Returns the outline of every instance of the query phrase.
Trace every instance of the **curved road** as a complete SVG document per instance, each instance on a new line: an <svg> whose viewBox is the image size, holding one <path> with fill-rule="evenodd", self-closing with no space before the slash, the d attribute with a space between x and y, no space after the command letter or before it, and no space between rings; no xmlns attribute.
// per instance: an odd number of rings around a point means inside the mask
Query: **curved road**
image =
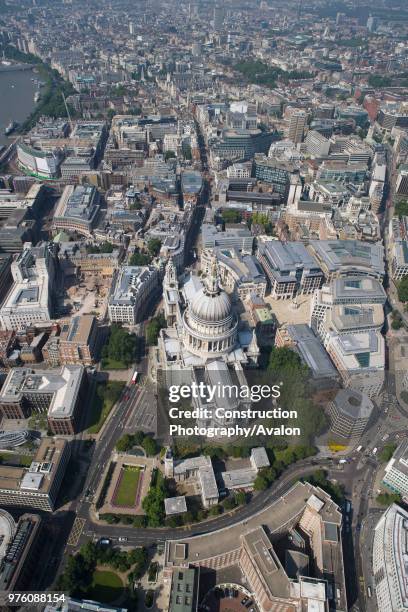
<svg viewBox="0 0 408 612"><path fill-rule="evenodd" d="M120 537L126 537L130 543L144 544L148 545L161 540L180 539L206 533L210 533L230 526L253 516L276 500L290 489L294 482L320 468L330 469L327 460L305 459L288 468L280 478L276 480L271 489L260 492L246 505L232 513L224 514L216 518L187 527L173 528L139 528L123 526L102 524L93 522L90 517L90 502L84 502L77 510L77 516L86 520L87 525L83 532L83 537L87 536L106 537L114 540ZM82 543L82 536L78 545Z"/></svg>

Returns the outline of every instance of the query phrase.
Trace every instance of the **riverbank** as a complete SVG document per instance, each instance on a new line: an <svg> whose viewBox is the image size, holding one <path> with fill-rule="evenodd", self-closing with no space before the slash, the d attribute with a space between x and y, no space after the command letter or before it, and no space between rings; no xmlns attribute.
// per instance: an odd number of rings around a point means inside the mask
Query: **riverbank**
<svg viewBox="0 0 408 612"><path fill-rule="evenodd" d="M61 75L49 65L33 54L25 54L8 44L4 49L4 54L7 59L24 64L30 64L44 83L40 99L28 117L18 128L18 133L25 133L33 127L41 116L58 117L62 117L67 116L63 95L66 97L75 93L73 86L69 82L65 81ZM75 110L70 107L69 109L71 116L75 116Z"/></svg>
<svg viewBox="0 0 408 612"><path fill-rule="evenodd" d="M6 72L23 71L28 70L32 70L33 66L31 64L17 63L0 63L0 73Z"/></svg>
<svg viewBox="0 0 408 612"><path fill-rule="evenodd" d="M33 76L32 65L29 70L21 70L0 72L0 146L9 146L17 135L15 131L7 137L4 131L13 120L21 125L33 111L35 107L34 97L37 90L36 83L32 80Z"/></svg>

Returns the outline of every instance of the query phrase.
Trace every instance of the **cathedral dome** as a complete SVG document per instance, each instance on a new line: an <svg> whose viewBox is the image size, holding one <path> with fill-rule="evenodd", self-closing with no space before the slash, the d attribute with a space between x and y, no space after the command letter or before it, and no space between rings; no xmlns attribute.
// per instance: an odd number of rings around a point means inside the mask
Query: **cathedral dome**
<svg viewBox="0 0 408 612"><path fill-rule="evenodd" d="M193 316L200 320L211 323L215 323L226 319L231 316L231 302L229 297L226 292L218 288L216 292L209 292L205 286L197 294L191 304L190 308L192 316Z"/></svg>
<svg viewBox="0 0 408 612"><path fill-rule="evenodd" d="M227 354L233 350L236 344L237 338L238 320L232 309L232 305L229 296L219 285L216 261L214 257L211 272L204 281L203 285L190 302L183 316L185 345L190 352L204 359L212 358L216 356Z"/></svg>

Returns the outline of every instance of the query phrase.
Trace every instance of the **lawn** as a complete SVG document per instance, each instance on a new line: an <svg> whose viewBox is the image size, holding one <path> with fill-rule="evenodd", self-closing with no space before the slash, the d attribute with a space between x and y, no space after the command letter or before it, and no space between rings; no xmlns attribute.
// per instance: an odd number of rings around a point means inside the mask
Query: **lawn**
<svg viewBox="0 0 408 612"><path fill-rule="evenodd" d="M89 425L87 432L91 434L95 434L99 432L113 407L120 397L125 384L124 382L118 381L111 381L107 383L98 383L92 400L89 419Z"/></svg>
<svg viewBox="0 0 408 612"><path fill-rule="evenodd" d="M124 466L121 471L120 481L115 493L114 500L114 504L118 506L129 507L134 506L141 472L140 468L131 466Z"/></svg>
<svg viewBox="0 0 408 612"><path fill-rule="evenodd" d="M103 370L123 370L128 369L129 366L124 363L125 362L115 360L110 358L103 358L101 362L101 366Z"/></svg>
<svg viewBox="0 0 408 612"><path fill-rule="evenodd" d="M103 603L111 603L119 599L123 592L123 583L119 575L112 571L104 570L95 570L91 586L87 593L87 598Z"/></svg>
<svg viewBox="0 0 408 612"><path fill-rule="evenodd" d="M10 465L28 467L30 466L34 458L32 455L28 455L12 453L0 453L0 463L5 463L3 464Z"/></svg>

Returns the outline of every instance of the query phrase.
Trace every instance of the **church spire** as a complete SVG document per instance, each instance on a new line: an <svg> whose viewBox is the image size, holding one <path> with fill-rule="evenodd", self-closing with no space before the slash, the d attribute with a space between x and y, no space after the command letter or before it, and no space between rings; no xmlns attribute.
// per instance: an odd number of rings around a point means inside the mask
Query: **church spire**
<svg viewBox="0 0 408 612"><path fill-rule="evenodd" d="M219 282L219 276L218 265L217 260L215 254L212 254L211 258L210 267L210 272L205 281L205 286L206 292L210 295L214 295L218 294L220 289Z"/></svg>

